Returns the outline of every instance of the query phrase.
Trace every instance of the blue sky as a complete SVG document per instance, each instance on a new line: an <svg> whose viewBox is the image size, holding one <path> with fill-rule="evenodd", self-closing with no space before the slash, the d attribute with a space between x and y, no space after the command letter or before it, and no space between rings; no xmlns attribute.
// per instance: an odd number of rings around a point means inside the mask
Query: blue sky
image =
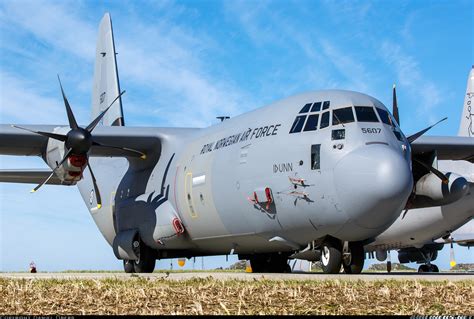
<svg viewBox="0 0 474 319"><path fill-rule="evenodd" d="M390 107L392 83L397 83L402 129L409 135L446 116L448 120L431 131L430 135L457 135L468 72L473 62L474 5L471 1L161 1L0 1L0 123L67 124L56 77L59 73L79 123L87 124L90 120L90 106L95 46L99 21L107 10L112 14L121 87L128 92L122 97L126 124L132 126L187 126L204 127L215 123L218 115L237 115L291 95L310 90L337 88L359 91L372 95ZM93 222L75 187L46 186L34 194L30 194L31 185L0 184L0 270L24 270L33 259L42 270L87 269L118 269L122 268ZM0 158L0 168L46 168L41 159L4 157ZM220 256L204 260L206 268L224 266L236 260ZM473 253L456 246L457 261L474 262ZM449 267L448 249L444 249L436 263L445 269ZM169 268L170 260L158 262L158 268Z"/></svg>

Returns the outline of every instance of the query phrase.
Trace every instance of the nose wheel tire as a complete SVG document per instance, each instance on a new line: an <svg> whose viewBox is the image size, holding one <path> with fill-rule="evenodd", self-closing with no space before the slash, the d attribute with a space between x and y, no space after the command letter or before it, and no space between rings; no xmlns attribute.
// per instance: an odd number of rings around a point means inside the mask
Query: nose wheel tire
<svg viewBox="0 0 474 319"><path fill-rule="evenodd" d="M123 260L124 268L125 272L128 273L133 273L135 272L134 267L134 262L130 260Z"/></svg>
<svg viewBox="0 0 474 319"><path fill-rule="evenodd" d="M341 244L334 240L326 240L321 247L321 259L323 272L327 274L336 274L340 272L342 260Z"/></svg>
<svg viewBox="0 0 474 319"><path fill-rule="evenodd" d="M343 258L343 266L345 274L361 274L364 264L364 258L365 260L363 244L355 243L349 243L349 250L350 256L347 258Z"/></svg>
<svg viewBox="0 0 474 319"><path fill-rule="evenodd" d="M156 262L156 255L154 250L146 245L140 238L134 246L136 255L138 256L138 260L133 260L127 261L134 267L132 272L139 273L152 273L154 270ZM124 267L125 271L132 269L130 265L124 261Z"/></svg>

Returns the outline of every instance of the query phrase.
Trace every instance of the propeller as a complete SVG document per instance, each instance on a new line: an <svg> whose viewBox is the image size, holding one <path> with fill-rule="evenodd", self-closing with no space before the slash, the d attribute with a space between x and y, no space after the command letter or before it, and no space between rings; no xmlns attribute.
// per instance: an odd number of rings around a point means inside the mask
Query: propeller
<svg viewBox="0 0 474 319"><path fill-rule="evenodd" d="M452 269L456 264L454 253L453 243L453 239L451 237L450 240L451 238L450 245L450 265Z"/></svg>
<svg viewBox="0 0 474 319"><path fill-rule="evenodd" d="M413 161L419 164L429 171L436 175L444 184L448 184L449 180L447 176L432 166L425 163L415 158L412 158L412 162ZM436 123L414 134L407 137L407 140L410 145L417 139L424 134L429 130L438 124L447 119L447 116ZM399 126L400 125L398 105L397 101L396 92L396 87L394 83L393 88L393 100L392 113Z"/></svg>
<svg viewBox="0 0 474 319"><path fill-rule="evenodd" d="M392 113L395 119L399 126L400 126L399 113L397 101L396 92L396 86L397 85L393 84L393 93L392 91L393 99L393 111Z"/></svg>
<svg viewBox="0 0 474 319"><path fill-rule="evenodd" d="M66 135L40 131L36 131L23 127L12 125L12 127L25 130L33 133L57 140L63 142L67 150L64 156L51 173L47 179L34 188L31 192L35 192L50 180L60 166L68 159L70 155L87 155L92 146L99 147L119 149L123 152L132 156L138 156L142 159L146 159L146 155L139 151L132 149L123 147L107 145L95 141L92 135L93 131L98 124L117 99L119 99L125 92L124 90L114 99L110 105L97 116L87 127L83 128L78 125L64 91L59 75L58 74L58 79L63 99L67 114L70 130ZM96 179L88 160L87 162L87 166L90 172L96 196L97 203L97 207L101 208L101 198Z"/></svg>

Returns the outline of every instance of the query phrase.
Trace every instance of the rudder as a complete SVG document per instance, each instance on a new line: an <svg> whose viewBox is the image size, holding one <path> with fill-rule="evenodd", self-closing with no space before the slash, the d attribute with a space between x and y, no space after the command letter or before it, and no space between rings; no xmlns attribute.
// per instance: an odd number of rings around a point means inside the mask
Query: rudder
<svg viewBox="0 0 474 319"><path fill-rule="evenodd" d="M474 137L474 64L470 71L468 78L466 92L461 120L458 135L461 136L465 136Z"/></svg>
<svg viewBox="0 0 474 319"><path fill-rule="evenodd" d="M114 99L119 95L120 91L115 49L111 19L109 13L106 13L100 23L96 49L96 57L94 73L92 99L92 119L96 118L103 110L107 108ZM124 122L121 96L114 103L114 104L102 119L101 124L109 126L125 126Z"/></svg>

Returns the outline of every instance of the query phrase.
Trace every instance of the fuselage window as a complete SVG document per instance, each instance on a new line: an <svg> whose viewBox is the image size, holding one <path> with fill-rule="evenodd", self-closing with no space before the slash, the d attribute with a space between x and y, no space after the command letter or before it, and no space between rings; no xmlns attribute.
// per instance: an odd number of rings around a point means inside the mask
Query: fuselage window
<svg viewBox="0 0 474 319"><path fill-rule="evenodd" d="M312 131L317 130L318 121L319 117L319 114L311 114L313 115L309 115L304 128L304 131Z"/></svg>
<svg viewBox="0 0 474 319"><path fill-rule="evenodd" d="M311 145L311 169L314 170L320 169L320 149L321 145L319 144L315 145Z"/></svg>
<svg viewBox="0 0 474 319"><path fill-rule="evenodd" d="M301 132L302 129L305 121L306 116L297 116L294 122L290 131L290 133L296 133Z"/></svg>
<svg viewBox="0 0 474 319"><path fill-rule="evenodd" d="M345 139L345 129L340 129L336 130L332 130L332 140L338 140Z"/></svg>
<svg viewBox="0 0 474 319"><path fill-rule="evenodd" d="M312 104L313 103L307 103L309 104L305 104L303 108L301 109L299 113L302 114L300 113L305 113L309 112L310 108Z"/></svg>
<svg viewBox="0 0 474 319"><path fill-rule="evenodd" d="M322 109L323 110L329 109L330 105L330 101L324 101Z"/></svg>
<svg viewBox="0 0 474 319"><path fill-rule="evenodd" d="M357 120L360 122L379 122L375 113L373 109L373 107L355 106L356 116L357 114Z"/></svg>
<svg viewBox="0 0 474 319"><path fill-rule="evenodd" d="M311 112L319 112L321 109L322 102L315 102L312 107L311 110Z"/></svg>
<svg viewBox="0 0 474 319"><path fill-rule="evenodd" d="M389 115L387 111L379 108L376 108L377 111L382 122L389 125L392 125Z"/></svg>
<svg viewBox="0 0 474 319"><path fill-rule="evenodd" d="M347 123L354 122L354 115L351 107L345 107L347 108L335 109L333 111L332 125L335 125Z"/></svg>
<svg viewBox="0 0 474 319"><path fill-rule="evenodd" d="M329 111L324 113L323 113L321 117L320 127L321 129L329 126L329 117L330 113Z"/></svg>

